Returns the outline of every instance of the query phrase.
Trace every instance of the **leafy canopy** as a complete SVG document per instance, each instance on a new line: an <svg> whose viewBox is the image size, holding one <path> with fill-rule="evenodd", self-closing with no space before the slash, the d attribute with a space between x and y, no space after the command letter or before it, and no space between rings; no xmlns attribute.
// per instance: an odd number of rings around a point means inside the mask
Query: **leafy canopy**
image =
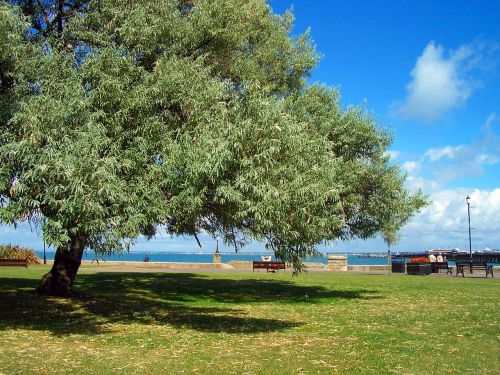
<svg viewBox="0 0 500 375"><path fill-rule="evenodd" d="M13 223L22 220L41 221L44 240L55 246L62 246L75 237L84 239L87 246L98 252L118 251L139 235L153 236L160 227L175 235L207 232L239 247L251 238L266 242L282 260L292 261L299 270L302 257L314 253L316 245L329 240L372 237L389 224L400 228L426 202L421 193L411 194L404 187L404 177L386 154L392 135L376 125L375 118L360 107L341 108L338 90L305 83L318 58L308 34L290 38L293 14L274 15L264 0L135 1L99 0L87 2L48 2L35 10L22 1L16 6L0 4L0 64L1 68L0 147L0 222Z"/></svg>

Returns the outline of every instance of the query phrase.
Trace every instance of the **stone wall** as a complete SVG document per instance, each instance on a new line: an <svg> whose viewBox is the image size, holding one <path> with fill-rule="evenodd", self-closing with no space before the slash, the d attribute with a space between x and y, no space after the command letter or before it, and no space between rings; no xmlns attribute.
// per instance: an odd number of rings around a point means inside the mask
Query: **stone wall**
<svg viewBox="0 0 500 375"><path fill-rule="evenodd" d="M99 261L99 265L95 262L91 264L91 261L82 261L82 265L91 265L108 267L113 266L126 267L151 268L174 268L180 269L191 268L195 269L197 268L220 269L235 269L231 265L223 263L202 263L180 262L144 262L122 261Z"/></svg>
<svg viewBox="0 0 500 375"><path fill-rule="evenodd" d="M385 265L350 265L347 267L348 271L359 272L388 273L389 271L389 266Z"/></svg>
<svg viewBox="0 0 500 375"><path fill-rule="evenodd" d="M327 255L328 263L328 270L334 272L347 271L347 256L344 254L329 254Z"/></svg>
<svg viewBox="0 0 500 375"><path fill-rule="evenodd" d="M229 265L236 269L252 270L252 261L239 261L231 260L233 261L229 261L228 264Z"/></svg>
<svg viewBox="0 0 500 375"><path fill-rule="evenodd" d="M217 264L221 263L221 254L219 253L213 253L213 263Z"/></svg>

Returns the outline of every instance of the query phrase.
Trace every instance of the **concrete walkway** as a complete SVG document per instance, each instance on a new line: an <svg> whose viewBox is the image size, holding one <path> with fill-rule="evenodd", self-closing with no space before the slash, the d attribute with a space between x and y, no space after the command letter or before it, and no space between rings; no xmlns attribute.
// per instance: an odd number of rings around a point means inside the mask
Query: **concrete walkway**
<svg viewBox="0 0 500 375"><path fill-rule="evenodd" d="M84 261L79 271L81 273L120 272L143 273L211 273L215 272L222 273L246 272L265 273L269 273L264 270L258 270L252 271L252 267L241 267L236 268L229 264L221 263L194 263L160 262L131 262L101 261L97 264L96 262ZM388 275L389 273L385 270L378 268L371 269L367 267L362 267L350 268L349 270L332 272L325 268L312 267L306 272L315 273L328 273L378 275ZM485 273L476 271L472 274L466 273L464 278L485 278ZM443 272L428 275L432 277L456 277L454 271L452 275ZM413 277L402 273L392 273L391 276L398 277L404 276L407 277ZM275 273L292 273L293 269L279 270ZM497 266L494 270L495 277L500 277L500 270ZM460 274L459 278L463 278Z"/></svg>

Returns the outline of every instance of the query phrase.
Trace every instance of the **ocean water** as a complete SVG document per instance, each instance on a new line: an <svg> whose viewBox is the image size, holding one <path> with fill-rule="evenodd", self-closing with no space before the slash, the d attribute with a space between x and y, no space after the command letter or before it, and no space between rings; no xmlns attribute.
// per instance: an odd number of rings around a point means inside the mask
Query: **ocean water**
<svg viewBox="0 0 500 375"><path fill-rule="evenodd" d="M98 257L98 261L143 261L147 254L151 262L178 262L201 263L212 263L212 253L187 253L165 252L129 252L127 253L111 255L111 256ZM387 265L387 258L383 257L369 257L361 255L356 255L348 254L348 265ZM246 261L261 260L262 253L232 253L221 253L221 258L223 263L227 263L230 261ZM307 262L313 262L327 264L327 257L326 256L319 258L311 258L304 260ZM82 259L91 261L96 259L95 253L91 252L85 252ZM55 253L52 251L46 251L47 260L53 260ZM43 260L43 251L36 251L37 256ZM272 255L272 261L277 260Z"/></svg>

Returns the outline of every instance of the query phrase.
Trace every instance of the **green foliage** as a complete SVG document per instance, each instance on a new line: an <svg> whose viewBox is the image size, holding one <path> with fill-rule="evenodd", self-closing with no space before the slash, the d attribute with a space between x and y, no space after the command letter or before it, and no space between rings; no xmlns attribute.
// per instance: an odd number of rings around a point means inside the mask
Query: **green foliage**
<svg viewBox="0 0 500 375"><path fill-rule="evenodd" d="M399 228L426 202L420 191L413 195L404 189L404 178L396 166L390 165L386 152L392 136L377 126L374 118L361 107L341 108L338 91L305 83L318 58L308 34L293 38L288 37L294 19L290 13L280 16L272 13L264 0L130 1L101 0L67 5L60 15L61 25L50 28L34 24L33 15L23 8L31 18L30 34L16 7L0 4L0 34L10 52L0 54L11 83L2 83L2 94L8 97L6 109L2 109L0 148L0 221L10 223L22 220L40 221L45 242L62 247L77 236L96 252L107 253L123 249L140 234L150 237L161 227L176 235L207 232L239 247L251 239L264 241L281 259L293 263L299 271L303 257L314 253L316 245L328 240L373 237L389 222Z"/></svg>
<svg viewBox="0 0 500 375"><path fill-rule="evenodd" d="M381 234L384 241L388 247L389 252L392 246L393 245L399 241L400 237L397 232L394 231L390 229L384 229Z"/></svg>
<svg viewBox="0 0 500 375"><path fill-rule="evenodd" d="M0 245L0 258L9 259L24 259L28 261L28 264L42 264L38 258L33 250L34 249L21 247L18 245L14 245L8 244L10 245Z"/></svg>

